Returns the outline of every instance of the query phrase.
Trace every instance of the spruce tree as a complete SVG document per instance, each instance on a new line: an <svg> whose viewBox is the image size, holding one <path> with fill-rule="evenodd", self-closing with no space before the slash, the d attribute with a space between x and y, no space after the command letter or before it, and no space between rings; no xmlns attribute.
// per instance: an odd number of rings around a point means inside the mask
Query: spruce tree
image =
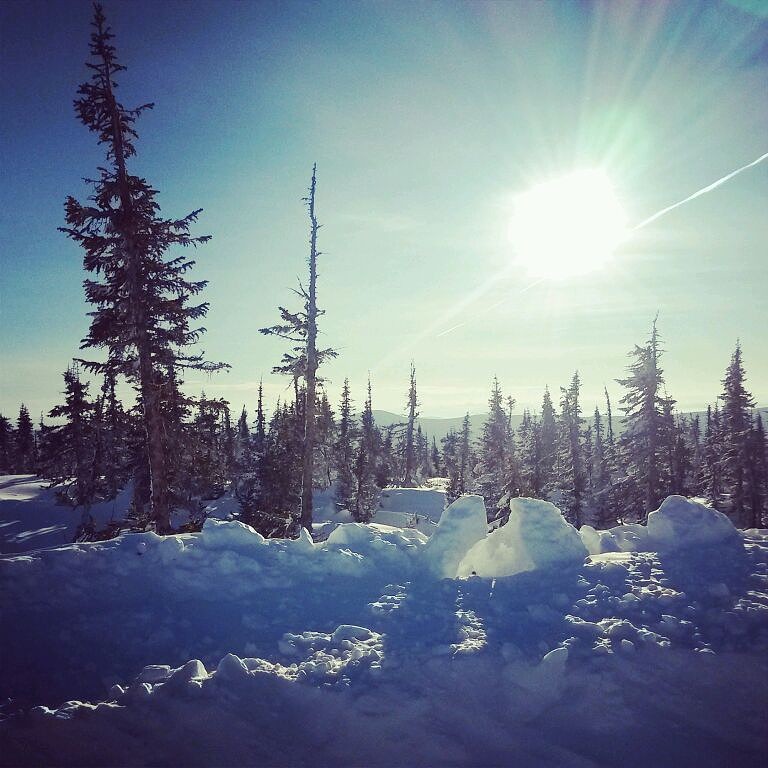
<svg viewBox="0 0 768 768"><path fill-rule="evenodd" d="M546 499L546 495L551 488L554 480L553 473L556 457L556 446L558 429L556 420L556 416L548 386L544 392L541 411L539 434L540 450L540 463L539 474L542 494Z"/></svg>
<svg viewBox="0 0 768 768"><path fill-rule="evenodd" d="M201 211L197 210L180 219L160 218L156 192L145 179L131 174L126 164L135 154L136 120L151 104L128 109L115 99L115 75L126 68L118 62L111 34L100 5L96 4L90 48L92 59L87 65L92 73L91 79L80 86L74 108L80 120L106 147L106 164L91 183L93 191L86 205L67 197L65 233L85 250L84 269L95 277L85 281L86 300L94 306L90 329L81 347L106 350L107 363L83 362L91 372L112 369L138 385L144 425L151 491L151 515L158 533L170 531L169 451L166 440L167 429L162 416L162 378L169 365L213 371L224 366L204 361L201 355L189 351L205 330L194 325L208 313L208 303L190 304L190 300L203 290L206 281L191 281L186 277L194 262L182 256L165 257L171 246L196 246L207 241L209 236L193 237L189 230Z"/></svg>
<svg viewBox="0 0 768 768"><path fill-rule="evenodd" d="M650 510L655 509L663 498L664 490L662 467L664 462L663 443L665 397L663 393L664 378L660 364L661 348L656 318L654 319L650 337L643 346L637 346L630 354L632 361L628 367L628 378L617 380L627 391L621 399L625 428L620 441L623 460L626 466L627 478L623 502L631 516L638 520L644 520Z"/></svg>
<svg viewBox="0 0 768 768"><path fill-rule="evenodd" d="M459 496L467 493L469 488L470 482L472 459L472 448L470 440L470 418L469 413L466 413L462 423L462 427L459 440L458 465L458 477L457 492Z"/></svg>
<svg viewBox="0 0 768 768"><path fill-rule="evenodd" d="M560 414L558 435L557 456L555 471L557 488L564 515L577 529L583 522L587 484L585 461L582 440L582 423L580 399L580 378L577 370L567 388L561 388Z"/></svg>
<svg viewBox="0 0 768 768"><path fill-rule="evenodd" d="M446 505L449 505L462 494L459 464L460 466L460 444L459 437L452 428L442 439L443 459L443 466L448 482L446 488Z"/></svg>
<svg viewBox="0 0 768 768"><path fill-rule="evenodd" d="M27 406L21 403L14 436L14 458L15 464L14 473L19 474L34 474L36 462L35 440L33 424Z"/></svg>
<svg viewBox="0 0 768 768"><path fill-rule="evenodd" d="M113 499L128 480L127 455L128 426L127 419L123 406L116 394L116 378L112 369L105 372L101 390L101 416L100 425L101 429L102 459L104 491L106 499Z"/></svg>
<svg viewBox="0 0 768 768"><path fill-rule="evenodd" d="M59 495L74 506L90 505L96 493L96 489L92 476L93 456L96 438L93 422L95 406L88 398L88 385L82 382L77 365L67 368L63 375L65 386L64 394L65 402L53 408L48 415L52 418L65 420L62 424L53 428L48 438L49 444L55 446L56 460L55 466L49 466L50 479L56 483L66 483Z"/></svg>
<svg viewBox="0 0 768 768"><path fill-rule="evenodd" d="M315 484L322 489L327 489L332 483L333 460L336 435L336 425L333 411L325 391L322 392L318 402L316 425L316 448L315 471Z"/></svg>
<svg viewBox="0 0 768 768"><path fill-rule="evenodd" d="M335 459L336 478L335 501L338 510L353 510L355 503L356 484L353 470L355 430L353 419L354 419L348 379L345 379L342 390L342 398L340 402Z"/></svg>
<svg viewBox="0 0 768 768"><path fill-rule="evenodd" d="M722 470L723 438L719 408L716 403L714 409L708 406L702 453L702 460L700 472L700 486L706 499L717 509L723 509L723 483Z"/></svg>
<svg viewBox="0 0 768 768"><path fill-rule="evenodd" d="M532 417L530 411L526 409L523 414L523 418L518 431L519 456L521 480L521 494L541 499L543 490L542 483L541 438L541 429L538 420Z"/></svg>
<svg viewBox="0 0 768 768"><path fill-rule="evenodd" d="M369 379L367 395L361 419L360 433L353 472L355 477L355 492L351 511L356 522L369 522L378 507L379 491L375 481L375 461L376 431L372 409L371 383Z"/></svg>
<svg viewBox="0 0 768 768"><path fill-rule="evenodd" d="M753 429L751 430L749 447L750 453L748 482L750 507L752 516L750 523L751 527L758 528L764 527L766 522L766 506L768 502L768 447L766 443L766 437L761 415L758 411L755 417Z"/></svg>
<svg viewBox="0 0 768 768"><path fill-rule="evenodd" d="M14 440L13 427L9 419L0 414L0 473L12 473L14 465L14 452L13 448Z"/></svg>
<svg viewBox="0 0 768 768"><path fill-rule="evenodd" d="M380 441L377 459L376 472L376 483L379 488L385 488L393 483L397 473L395 452L394 437L395 428L393 424L383 429L383 436Z"/></svg>
<svg viewBox="0 0 768 768"><path fill-rule="evenodd" d="M430 464L435 475L438 477L442 476L442 468L439 449L437 443L436 437L433 435L430 451Z"/></svg>
<svg viewBox="0 0 768 768"><path fill-rule="evenodd" d="M723 381L721 420L722 435L724 451L721 458L723 489L729 500L729 512L737 525L751 524L747 489L750 455L750 434L752 427L752 418L751 414L755 401L745 387L745 375L740 344L737 342Z"/></svg>
<svg viewBox="0 0 768 768"><path fill-rule="evenodd" d="M494 376L489 404L489 415L484 425L478 448L478 458L477 475L475 479L475 487L478 493L484 497L490 520L496 519L499 515L508 491L510 460L510 447L509 440L510 432L508 415L504 406L504 401L498 379Z"/></svg>
<svg viewBox="0 0 768 768"><path fill-rule="evenodd" d="M407 419L403 449L404 463L403 487L414 487L416 483L417 459L416 428L416 420L419 416L416 383L416 375L414 363L411 362L407 412Z"/></svg>

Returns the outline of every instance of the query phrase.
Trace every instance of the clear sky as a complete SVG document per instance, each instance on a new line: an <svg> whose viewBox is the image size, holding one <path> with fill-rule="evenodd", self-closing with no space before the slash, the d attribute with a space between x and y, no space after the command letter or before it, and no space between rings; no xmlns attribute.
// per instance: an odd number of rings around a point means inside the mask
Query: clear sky
<svg viewBox="0 0 768 768"><path fill-rule="evenodd" d="M737 336L741 338L751 388L760 403L768 403L768 165L763 163L635 233L608 267L583 276L536 285L512 264L508 232L513 196L538 182L584 167L603 167L614 183L631 223L638 222L768 151L768 21L758 2L415 2L108 2L104 3L123 63L121 98L126 104L156 102L139 123L140 140L134 168L160 189L164 213L171 217L204 207L198 231L214 237L198 254L197 277L209 279L206 353L232 364L231 372L210 378L189 376L188 387L253 407L261 375L270 398L286 393L286 382L268 373L283 351L282 343L257 332L277 319L276 304L294 302L290 289L305 266L308 222L301 202L314 161L318 163L318 201L323 344L337 346L341 356L323 370L333 400L347 375L359 403L368 371L372 372L375 408L403 410L410 359L416 361L422 414L447 417L484 410L492 376L523 406L538 405L545 384L555 391L579 367L587 407L624 371L627 351L645 339L656 311L666 347L667 388L685 410L712 403ZM0 412L14 416L22 399L35 415L56 403L64 371L86 331L80 252L61 232L64 197L83 194L82 177L92 174L102 157L91 134L73 117L72 98L84 77L91 10L89 2L6 2L0 3Z"/></svg>

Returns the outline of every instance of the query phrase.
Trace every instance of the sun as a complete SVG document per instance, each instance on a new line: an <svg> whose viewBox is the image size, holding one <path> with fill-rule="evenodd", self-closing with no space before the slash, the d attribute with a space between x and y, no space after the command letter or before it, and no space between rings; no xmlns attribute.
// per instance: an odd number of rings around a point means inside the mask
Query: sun
<svg viewBox="0 0 768 768"><path fill-rule="evenodd" d="M626 216L607 175L599 169L584 169L538 185L515 198L510 235L517 263L532 276L543 279L561 279L592 272L606 265L613 257L615 250L627 237Z"/></svg>

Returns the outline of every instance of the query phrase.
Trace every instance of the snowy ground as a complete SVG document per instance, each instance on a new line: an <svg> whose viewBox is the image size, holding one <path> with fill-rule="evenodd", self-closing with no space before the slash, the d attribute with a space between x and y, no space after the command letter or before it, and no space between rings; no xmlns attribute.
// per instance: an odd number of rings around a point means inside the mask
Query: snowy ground
<svg viewBox="0 0 768 768"><path fill-rule="evenodd" d="M48 482L31 475L0 475L0 553L22 552L71 542L82 519L81 509L75 510L68 506L56 503L55 490L48 488ZM121 519L130 501L130 491L123 491L114 500L93 505L90 511L98 528L105 527L112 519Z"/></svg>
<svg viewBox="0 0 768 768"><path fill-rule="evenodd" d="M2 649L0 765L306 765L765 766L768 748L768 534L754 531L738 535L712 512L673 498L642 532L616 531L596 543L589 530L581 538L539 502L518 502L509 525L487 536L476 523L483 510L470 496L451 509L431 540L418 531L381 525L340 525L323 541L266 541L237 522L208 521L202 533L165 537L133 533L105 543L70 545L0 558L0 645ZM464 570L488 574L461 579L439 577ZM692 518L707 534L688 535Z"/></svg>

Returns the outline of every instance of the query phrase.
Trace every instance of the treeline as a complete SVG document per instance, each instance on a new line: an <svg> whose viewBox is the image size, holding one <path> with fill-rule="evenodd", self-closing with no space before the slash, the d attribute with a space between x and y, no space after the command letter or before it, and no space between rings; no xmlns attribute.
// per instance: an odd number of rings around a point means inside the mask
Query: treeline
<svg viewBox="0 0 768 768"><path fill-rule="evenodd" d="M675 400L666 393L662 366L660 340L655 320L647 343L634 347L626 378L616 380L624 390L619 405L618 430L607 388L604 408L585 415L580 400L581 377L575 372L568 386L560 388L559 412L546 389L539 413L525 412L517 430L512 427L513 398L505 399L495 379L489 403L490 414L476 445L469 440L469 416L465 417L462 431L450 433L443 441L440 470L448 476L448 500L466 492L481 493L490 509L489 516L503 516L510 496L530 496L555 502L574 525L590 524L602 530L622 522L640 522L670 494L701 497L730 516L737 526L762 527L768 510L768 469L763 421L747 388L740 344L736 346L723 379L723 390L715 405L709 407L703 424L698 415L685 416L675 410Z"/></svg>
<svg viewBox="0 0 768 768"><path fill-rule="evenodd" d="M415 486L435 477L445 477L448 502L465 493L479 493L485 497L490 519L503 518L510 496L531 496L554 501L575 525L590 524L602 529L624 522L640 521L670 493L701 497L729 515L735 524L747 527L765 526L768 503L768 470L764 424L746 387L741 348L737 345L724 375L722 393L703 419L679 414L664 385L659 335L654 321L649 340L632 351L616 418L606 388L604 408L585 416L580 402L580 376L576 372L555 403L546 388L539 412L525 411L519 427L513 428L514 398L504 397L497 379L492 383L488 417L477 440L472 437L468 414L460 431L451 431L438 442L420 428L415 368L411 367L404 423L381 427L374 422L371 381L358 414L346 380L335 410L321 385L315 406L312 489L330 492L337 510L348 510L356 521L369 522L378 508L380 490L390 485ZM267 536L292 536L300 526L306 392L300 375L294 377L293 398L279 404L267 418L261 386L253 420L244 406L236 422L225 399L186 398L173 377L165 381L168 398L164 412L168 448L169 490L172 508L185 511L186 530L201 525L205 503L231 489L239 504L239 517ZM64 501L85 507L101 499L111 499L132 478L133 496L126 526L145 528L152 523L147 508L149 473L144 446L140 403L126 409L116 396L114 379L107 374L96 397L91 398L76 366L64 372L64 402L49 412L62 423L34 429L26 406L21 406L16 428L0 415L0 471L35 472L55 483Z"/></svg>
<svg viewBox="0 0 768 768"><path fill-rule="evenodd" d="M308 275L297 287L298 309L279 307L279 322L261 331L289 343L274 373L291 377L293 395L266 416L261 389L255 420L244 409L235 422L226 400L185 395L182 382L186 370L216 371L227 367L195 352L209 304L198 299L207 284L189 277L195 263L182 254L210 239L189 233L201 209L178 219L161 217L155 188L128 168L136 152L136 121L152 104L128 109L115 98L116 75L122 72L101 7L96 5L91 40L90 79L81 85L74 103L78 119L95 134L106 155L85 202L67 197L63 232L82 249L90 327L80 349L100 351L100 361L77 359L64 373L63 402L47 414L57 423L35 426L24 404L14 425L0 415L0 472L37 473L51 480L63 500L84 510L82 537L96 536L87 510L97 501L112 498L130 485L131 499L124 527L168 532L176 527L171 515L183 509L186 529L200 527L206 500L231 490L239 503L239 516L268 536L290 536L301 526L312 529L314 491L332 488L334 503L360 521L369 521L377 508L380 489L392 484L413 486L435 476L447 478L448 500L470 491L484 495L490 518L502 517L510 496L529 495L556 501L575 525L590 523L602 528L624 521L642 520L670 492L703 496L741 525L763 525L768 497L765 430L746 387L740 347L736 347L723 381L723 391L704 423L679 415L664 386L659 336L654 322L649 340L632 351L616 419L606 392L605 409L583 413L578 372L554 401L547 389L539 413L526 412L518 429L512 427L513 399L504 396L498 381L493 381L487 420L477 441L472 439L468 421L437 443L419 429L416 369L411 365L404 423L381 429L373 419L371 382L358 415L347 381L335 411L328 400L319 368L337 352L319 345L318 262L317 175L314 167L305 201L309 220ZM119 379L134 388L135 401L128 407L115 394Z"/></svg>

